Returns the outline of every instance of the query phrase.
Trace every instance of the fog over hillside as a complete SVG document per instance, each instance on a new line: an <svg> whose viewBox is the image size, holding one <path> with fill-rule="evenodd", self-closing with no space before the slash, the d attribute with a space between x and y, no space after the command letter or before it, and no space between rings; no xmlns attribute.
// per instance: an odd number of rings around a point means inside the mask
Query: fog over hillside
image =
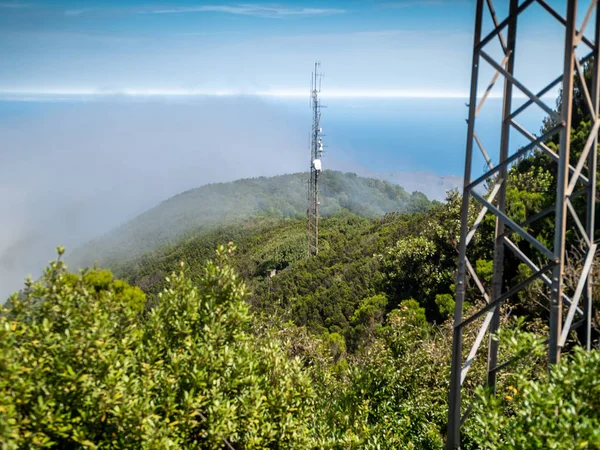
<svg viewBox="0 0 600 450"><path fill-rule="evenodd" d="M104 267L110 267L117 262L144 254L155 249L174 244L184 237L193 237L215 226L220 226L259 214L283 218L306 218L306 197L308 172L293 174L237 180L229 183L215 183L181 193L163 202L123 225L75 250L68 261L77 267L85 267L97 263ZM389 212L414 212L427 210L430 206L428 199L421 193L408 194L402 187L380 180L360 177L355 174L326 170L320 176L319 189L320 215L329 216L346 210L363 217L380 217Z"/></svg>
<svg viewBox="0 0 600 450"><path fill-rule="evenodd" d="M434 200L443 201L446 197L446 193L451 190L457 189L462 190L463 178L455 175L442 176L429 172L375 172L363 168L355 171L358 175L375 178L402 186L408 192L421 192L426 195L429 199Z"/></svg>
<svg viewBox="0 0 600 450"><path fill-rule="evenodd" d="M0 154L0 206L2 214L0 221L0 297L20 288L25 275L38 276L39 270L55 257L55 246L63 245L72 250L87 241L103 234L178 193L210 183L229 181L242 178L299 172L307 169L307 130L310 124L308 107L305 124L283 107L263 102L256 98L229 97L221 98L139 101L118 98L104 101L41 105L38 113L11 117L0 121L0 140L4 149ZM418 189L435 199L443 199L446 185L411 183L415 178L408 174L393 177L368 171L363 166L346 164L343 151L331 136L328 141L329 151L325 158L325 168L348 170L363 175L387 180L406 187L408 193Z"/></svg>
<svg viewBox="0 0 600 450"><path fill-rule="evenodd" d="M0 206L2 213L0 228L0 294L5 294L19 287L26 275L40 269L53 257L56 245L66 245L71 248L118 225L177 193L212 182L225 181L246 177L299 171L305 164L305 135L286 122L285 117L259 101L242 98L208 99L194 104L158 102L135 103L131 102L81 104L63 108L55 112L1 123L0 134L3 150L0 154Z"/></svg>

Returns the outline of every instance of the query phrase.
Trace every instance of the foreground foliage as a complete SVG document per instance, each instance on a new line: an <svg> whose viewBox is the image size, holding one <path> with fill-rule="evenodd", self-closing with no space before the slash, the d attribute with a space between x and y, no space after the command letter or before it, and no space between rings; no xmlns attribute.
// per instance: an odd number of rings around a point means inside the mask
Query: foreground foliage
<svg viewBox="0 0 600 450"><path fill-rule="evenodd" d="M512 372L500 386L496 396L481 387L478 392L478 401L469 424L469 436L475 444L473 448L500 449L600 449L600 351L587 352L578 346L549 372L543 369L534 375L530 365L524 365ZM504 344L512 346L515 353L527 349L527 357L543 354L544 350L541 339L529 334L528 339L504 340Z"/></svg>
<svg viewBox="0 0 600 450"><path fill-rule="evenodd" d="M155 302L148 302L142 291L112 277L110 272L96 269L76 274L68 273L60 260L50 265L41 281L29 284L22 294L13 296L0 316L0 441L3 449L32 448L257 448L390 449L395 448L440 449L444 446L450 347L452 330L449 321L438 327L427 322L426 310L415 299L404 300L384 316L387 298L379 294L364 300L351 319L360 335L360 345L350 353L341 334L328 332L316 335L276 315L250 313L245 286L231 266L233 247L220 247L215 260L206 262L194 283L182 269L167 279L167 285ZM479 399L465 431L465 448L599 448L600 353L576 351L546 376L530 362L522 361L500 381L498 397L481 390L474 392ZM540 354L540 339L531 332L527 340L501 335L513 356L533 358ZM465 334L467 345L475 337ZM558 404L562 408L559 416L554 415Z"/></svg>
<svg viewBox="0 0 600 450"><path fill-rule="evenodd" d="M316 337L291 324L274 328L262 318L253 319L245 301L246 289L229 263L234 248L219 248L216 260L207 262L195 284L182 272L172 275L154 308L150 308L142 291L112 277L111 272L95 269L77 275L68 272L61 261L53 262L38 283L29 282L23 294L13 296L0 317L0 439L3 448L221 448L230 445L237 449L266 448L442 448L443 438L445 376L438 363L447 359L425 318L424 310L414 301L404 302L385 324L371 330L371 344L357 355L347 355L341 336ZM369 304L379 305L375 298L358 313L369 315Z"/></svg>
<svg viewBox="0 0 600 450"><path fill-rule="evenodd" d="M215 262L206 263L202 280L195 286L182 272L172 277L156 308L144 314L144 295L140 291L112 278L109 272L96 270L77 275L67 273L61 261L51 264L40 283L30 283L23 296L13 296L0 318L0 441L5 449L42 447L63 448L221 448L226 440L239 448L306 448L312 416L313 393L308 378L276 343L253 338L248 329L250 318L244 298L245 288L227 263L227 249L220 248Z"/></svg>

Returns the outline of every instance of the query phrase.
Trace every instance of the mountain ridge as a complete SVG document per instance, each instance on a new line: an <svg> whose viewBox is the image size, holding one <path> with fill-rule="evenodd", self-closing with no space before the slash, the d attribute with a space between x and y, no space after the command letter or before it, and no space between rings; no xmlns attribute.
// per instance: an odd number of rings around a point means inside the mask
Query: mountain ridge
<svg viewBox="0 0 600 450"><path fill-rule="evenodd" d="M162 245L174 242L192 230L259 214L266 214L279 217L300 218L306 214L306 184L307 174L302 172L268 177L247 178L229 182L208 184L179 193L165 200L131 220L74 250L67 258L71 264L79 267L88 266L95 262L106 264L111 261L138 256ZM427 210L432 203L422 192L409 193L399 185L375 178L366 178L352 173L327 170L322 173L320 186L321 212L324 217L346 209L363 217L379 217L389 212L412 212Z"/></svg>

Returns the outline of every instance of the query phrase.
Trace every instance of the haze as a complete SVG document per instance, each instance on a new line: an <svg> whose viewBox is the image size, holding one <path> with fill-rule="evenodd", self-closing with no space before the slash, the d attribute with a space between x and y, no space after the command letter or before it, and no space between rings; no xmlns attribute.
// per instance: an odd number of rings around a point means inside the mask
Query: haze
<svg viewBox="0 0 600 450"><path fill-rule="evenodd" d="M208 183L248 177L302 171L305 161L305 136L300 134L268 106L256 100L236 98L228 100L207 99L189 104L158 102L104 104L100 103L75 105L50 114L3 124L0 128L0 138L3 148L0 158L1 175L0 204L2 219L0 226L0 285L4 293L19 288L24 276L42 267L54 256L56 245L66 245L71 248L124 222L176 193Z"/></svg>

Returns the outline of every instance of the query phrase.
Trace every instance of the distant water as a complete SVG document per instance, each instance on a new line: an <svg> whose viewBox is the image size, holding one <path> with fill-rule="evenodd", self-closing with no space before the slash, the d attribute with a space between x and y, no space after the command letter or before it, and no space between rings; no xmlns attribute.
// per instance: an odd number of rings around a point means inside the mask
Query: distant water
<svg viewBox="0 0 600 450"><path fill-rule="evenodd" d="M322 111L322 125L324 129L326 149L325 161L329 159L342 168L360 167L376 172L432 172L439 175L463 175L468 110L465 99L455 99L406 98L402 99L334 99L323 101L326 106ZM10 126L11 122L20 124L24 121L42 119L61 111L75 110L85 107L85 103L63 100L59 101L0 101L0 126ZM477 120L477 127L480 137L493 160L497 154L500 133L501 101L493 98L488 100ZM299 133L308 132L311 113L308 100L277 99L268 101L286 117L291 129L296 128ZM519 116L518 121L534 133L538 132L545 114L540 110L534 109ZM528 142L513 131L512 145L513 149ZM476 148L476 159L473 171L479 171L485 165Z"/></svg>
<svg viewBox="0 0 600 450"><path fill-rule="evenodd" d="M428 98L406 98L402 99L335 99L322 101L328 107L322 110L322 125L326 136L323 141L330 146L324 158L325 162L330 157L336 162L341 156L350 162L376 172L432 172L438 175L452 175L463 176L466 144L468 108L465 99L455 98L434 99ZM477 119L477 131L492 159L497 161L501 123L501 99L489 98ZM539 133L545 113L535 107L518 116L516 120L534 134ZM295 102L279 100L275 103L287 108L300 119L310 117L309 101ZM515 149L529 142L513 130L511 147ZM480 172L485 163L476 146L473 173ZM524 100L518 99L514 103L519 106Z"/></svg>

